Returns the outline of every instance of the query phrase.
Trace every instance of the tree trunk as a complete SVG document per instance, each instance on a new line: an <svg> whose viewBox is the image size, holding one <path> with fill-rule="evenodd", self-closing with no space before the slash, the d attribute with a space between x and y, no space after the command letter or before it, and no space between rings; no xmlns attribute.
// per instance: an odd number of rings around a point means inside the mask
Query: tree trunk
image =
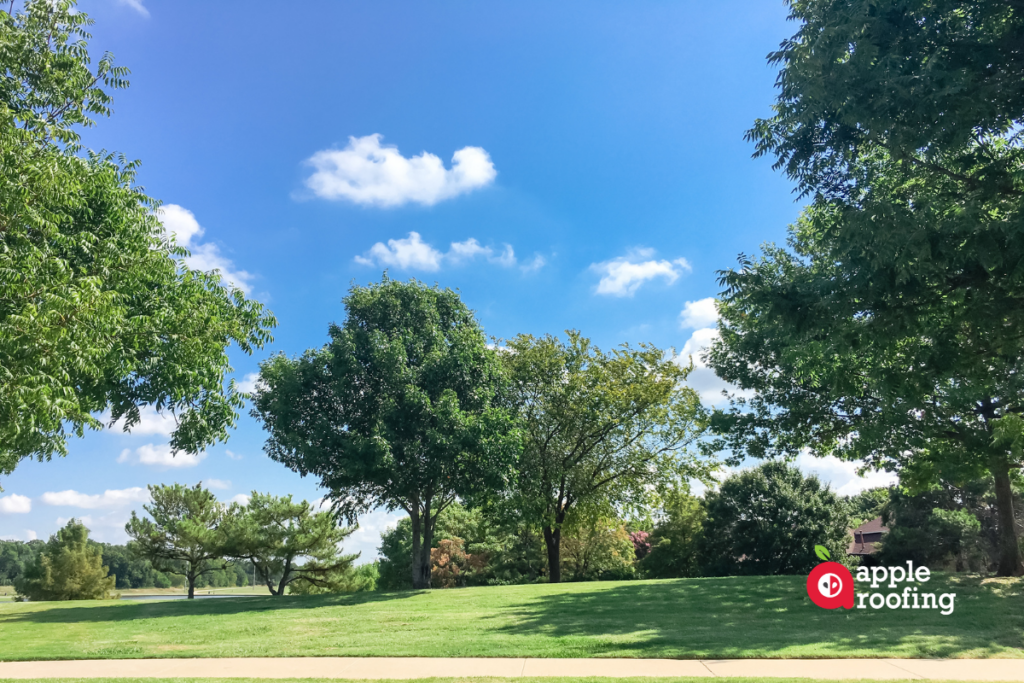
<svg viewBox="0 0 1024 683"><path fill-rule="evenodd" d="M426 568L426 575L427 579L424 584L423 577L424 574L421 532L421 520L418 501L411 508L410 516L412 536L411 568L412 576L412 585L414 589L422 589L429 588L429 577L430 573L429 560L429 545L427 551L428 562Z"/></svg>
<svg viewBox="0 0 1024 683"><path fill-rule="evenodd" d="M547 550L549 570L549 583L560 583L561 578L560 555L560 528L553 529L549 526L544 526L543 531Z"/></svg>
<svg viewBox="0 0 1024 683"><path fill-rule="evenodd" d="M996 574L1000 576L1024 576L1024 565L1016 532L1012 498L1012 489L1009 471L1009 464L1005 457L1000 457L991 468L995 483L996 502L998 522L998 533L999 559Z"/></svg>
<svg viewBox="0 0 1024 683"><path fill-rule="evenodd" d="M188 584L188 599L194 599L195 595L195 585L196 577L191 575L187 576Z"/></svg>
<svg viewBox="0 0 1024 683"><path fill-rule="evenodd" d="M288 582L289 576L291 573L291 564L292 558L288 558L286 561L283 572L276 595L283 595Z"/></svg>

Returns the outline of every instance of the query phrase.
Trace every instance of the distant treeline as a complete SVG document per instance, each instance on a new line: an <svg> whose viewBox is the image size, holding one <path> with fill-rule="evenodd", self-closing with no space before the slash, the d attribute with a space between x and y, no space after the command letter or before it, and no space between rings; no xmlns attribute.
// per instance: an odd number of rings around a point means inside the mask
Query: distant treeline
<svg viewBox="0 0 1024 683"><path fill-rule="evenodd" d="M116 577L116 589L143 588L162 588L179 587L184 584L184 576L157 571L148 560L133 558L125 545L107 544L90 541L89 545L101 548L103 565L108 567L111 575ZM31 566L46 544L43 540L22 541L0 540L0 585L12 585L24 575L26 567ZM250 562L234 562L225 569L217 569L197 579L197 588L245 586L252 582L252 567Z"/></svg>

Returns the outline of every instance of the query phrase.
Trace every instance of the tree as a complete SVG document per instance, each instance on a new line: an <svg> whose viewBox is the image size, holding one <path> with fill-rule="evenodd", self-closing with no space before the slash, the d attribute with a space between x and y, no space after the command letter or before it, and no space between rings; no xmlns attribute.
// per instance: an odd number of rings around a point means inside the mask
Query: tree
<svg viewBox="0 0 1024 683"><path fill-rule="evenodd" d="M188 598L193 600L197 581L200 577L225 567L227 563L223 559L226 540L222 524L226 509L209 490L203 489L201 483L189 488L178 484L148 486L152 502L143 506L151 519L138 517L134 510L125 530L132 540L128 544L129 551L136 557L149 560L158 571L184 576L188 586Z"/></svg>
<svg viewBox="0 0 1024 683"><path fill-rule="evenodd" d="M170 442L175 450L194 452L225 438L244 399L231 382L225 387L225 375L231 371L226 350L233 342L247 354L266 343L275 318L260 305L224 285L216 272L206 273L185 268L180 258L188 254L165 233L155 212L160 205L134 183L138 164L107 153L81 153L77 128L93 125L92 117L109 115L111 98L104 89L127 87L127 71L106 54L91 68L87 47L89 19L69 0L28 0L21 11L0 10L0 62L4 76L0 96L0 421L0 473L9 474L23 458L47 459L65 455L68 436L103 426L97 415L107 410L112 423L123 418L126 431L137 425L143 405L174 414L178 424Z"/></svg>
<svg viewBox="0 0 1024 683"><path fill-rule="evenodd" d="M271 595L282 596L287 587L297 581L328 592L339 591L358 555L341 555L340 545L355 529L339 527L333 514L326 511L314 512L307 501L293 502L291 496L278 497L254 491L246 507L234 506L223 524L227 544L223 552L230 557L248 560L255 565L257 577L266 583Z"/></svg>
<svg viewBox="0 0 1024 683"><path fill-rule="evenodd" d="M561 578L561 530L572 513L589 516L614 514L616 508L644 507L659 487L681 478L707 475L712 465L698 460L687 450L702 433L702 409L697 392L682 385L689 372L654 346L644 345L637 349L625 345L608 354L601 351L578 332L569 331L567 343L552 336L537 338L523 334L509 341L502 358L513 381L513 396L524 438L516 487L508 492L502 504L507 514L543 530L548 558L548 580L557 584Z"/></svg>
<svg viewBox="0 0 1024 683"><path fill-rule="evenodd" d="M115 578L109 575L109 569L102 564L101 548L88 542L88 529L76 519L72 519L51 537L32 565L26 567L24 576L16 582L15 587L18 593L33 601L46 600L73 600L108 599L115 584Z"/></svg>
<svg viewBox="0 0 1024 683"><path fill-rule="evenodd" d="M847 502L850 512L852 525L858 525L876 518L882 515L884 507L889 500L892 489L888 487L875 487L861 492L848 498Z"/></svg>
<svg viewBox="0 0 1024 683"><path fill-rule="evenodd" d="M1024 204L1024 150L1022 146L1024 57L1018 47L1024 39L1024 15L1018 2L966 2L959 0L793 0L790 4L802 27L769 58L782 66L774 117L757 121L750 134L760 154L771 154L812 203L790 232L789 250L769 245L760 258L741 257L740 269L722 273L721 339L709 352L709 363L721 377L756 395L714 419L732 448L755 455L793 455L808 446L814 454L864 461L870 467L899 472L904 485L923 490L942 478L962 482L992 475L999 509L1000 575L1024 574L1014 517L1011 478L1022 466L1024 356Z"/></svg>
<svg viewBox="0 0 1024 683"><path fill-rule="evenodd" d="M633 543L621 520L602 516L597 518L573 520L563 528L560 558L562 565L560 575L571 581L620 580L633 578L635 574L635 551Z"/></svg>
<svg viewBox="0 0 1024 683"><path fill-rule="evenodd" d="M513 420L500 403L504 381L500 366L473 314L452 290L389 280L386 275L381 283L352 289L344 300L347 316L343 325L329 327L330 343L294 359L279 355L263 363L253 413L270 433L265 449L269 456L303 475L317 475L336 511L353 524L358 514L378 506L407 511L412 525L412 586L426 589L430 584L430 553L437 516L459 497L481 496L506 486L519 442Z"/></svg>
<svg viewBox="0 0 1024 683"><path fill-rule="evenodd" d="M708 491L704 505L706 516L699 544L704 573L712 576L801 574L809 572L819 561L815 554L815 545L827 547L833 561L844 562L849 541L847 509L844 502L814 476L805 477L798 469L780 462L767 462L756 468L740 472L725 479L717 491Z"/></svg>
<svg viewBox="0 0 1024 683"><path fill-rule="evenodd" d="M650 549L638 565L647 578L679 578L700 576L698 545L706 515L701 499L691 495L686 487L677 487L665 493L662 515L649 539Z"/></svg>

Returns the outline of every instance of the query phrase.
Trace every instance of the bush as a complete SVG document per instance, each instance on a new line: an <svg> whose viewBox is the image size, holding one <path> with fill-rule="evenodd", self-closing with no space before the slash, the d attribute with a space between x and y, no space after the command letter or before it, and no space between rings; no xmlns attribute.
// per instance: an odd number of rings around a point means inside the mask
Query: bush
<svg viewBox="0 0 1024 683"><path fill-rule="evenodd" d="M651 578L668 578L691 577L699 575L698 545L705 514L701 501L684 490L667 493L662 517L650 538L650 552L639 562L639 567L644 576Z"/></svg>
<svg viewBox="0 0 1024 683"><path fill-rule="evenodd" d="M629 533L618 519L599 518L593 521L583 521L564 528L561 541L561 560L563 580L572 581L629 579L635 576L635 548Z"/></svg>
<svg viewBox="0 0 1024 683"><path fill-rule="evenodd" d="M72 519L50 539L32 566L26 568L24 575L15 585L18 594L32 600L71 600L108 599L115 585L115 576L109 576L109 569L102 564L102 553L100 548L88 543L88 529L76 519Z"/></svg>
<svg viewBox="0 0 1024 683"><path fill-rule="evenodd" d="M834 561L844 562L850 538L848 531L849 518L847 504L814 476L805 476L796 468L780 462L768 462L758 467L735 474L724 480L717 491L709 491L705 497L706 519L699 544L703 572L711 576L802 574L809 572L819 561L814 552L814 545L826 546Z"/></svg>

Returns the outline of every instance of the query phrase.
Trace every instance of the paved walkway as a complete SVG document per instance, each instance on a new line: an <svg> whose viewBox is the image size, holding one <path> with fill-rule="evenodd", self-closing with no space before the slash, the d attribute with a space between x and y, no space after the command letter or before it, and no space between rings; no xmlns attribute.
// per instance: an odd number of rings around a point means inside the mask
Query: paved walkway
<svg viewBox="0 0 1024 683"><path fill-rule="evenodd" d="M403 679L437 677L579 677L592 676L615 677L786 677L832 679L999 681L1024 681L1024 659L946 660L902 659L820 659L816 660L750 659L715 660L459 658L412 658L311 657L307 658L239 658L96 660L33 662L0 662L0 679L57 678L199 678L322 678L345 679Z"/></svg>

